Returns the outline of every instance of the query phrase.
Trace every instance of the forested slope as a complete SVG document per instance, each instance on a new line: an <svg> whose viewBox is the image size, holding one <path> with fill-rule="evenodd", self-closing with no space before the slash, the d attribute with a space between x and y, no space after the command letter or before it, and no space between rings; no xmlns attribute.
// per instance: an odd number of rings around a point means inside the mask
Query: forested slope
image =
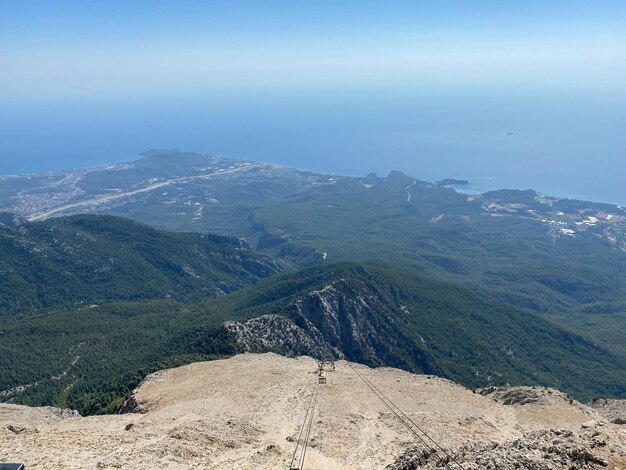
<svg viewBox="0 0 626 470"><path fill-rule="evenodd" d="M1 399L37 405L52 404L71 407L88 414L115 411L145 374L161 368L201 359L222 357L245 351L273 351L285 354L309 354L320 358L340 357L375 366L384 365L444 376L471 387L511 384L537 384L555 386L582 400L598 396L625 396L626 370L621 359L588 340L556 326L538 315L479 297L464 289L388 265L343 263L272 277L221 298L185 305L169 300L107 304L89 309L54 312L40 317L2 323L0 349L0 390L14 390L3 394Z"/></svg>
<svg viewBox="0 0 626 470"><path fill-rule="evenodd" d="M16 315L29 315L55 308L75 308L115 301L167 298L185 302L195 301L228 293L281 270L280 266L269 257L255 253L240 238L194 233L180 233L164 232L130 220L111 216L79 215L30 223L5 213L0 220L0 318L9 318Z"/></svg>

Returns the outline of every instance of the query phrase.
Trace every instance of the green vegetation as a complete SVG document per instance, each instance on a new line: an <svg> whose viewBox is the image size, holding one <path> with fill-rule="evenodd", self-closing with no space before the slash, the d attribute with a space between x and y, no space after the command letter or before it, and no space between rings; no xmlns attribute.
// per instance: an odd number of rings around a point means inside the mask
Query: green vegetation
<svg viewBox="0 0 626 470"><path fill-rule="evenodd" d="M468 291L409 271L375 263L365 266L343 263L273 277L219 299L209 299L193 305L184 305L170 300L112 303L89 309L52 312L38 317L11 321L0 325L0 390L8 390L21 385L29 385L22 393L4 395L3 399L26 404L68 406L86 414L115 412L144 376L153 371L194 361L228 356L240 351L231 333L220 326L226 320L243 320L271 313L285 316L297 323L303 319L294 304L313 292L333 283L342 299L340 305L348 305L351 299L363 298L369 307L355 312L346 307L337 313L344 334L339 348L346 358L374 365L389 365L419 372L437 373L472 387L494 384L540 384L556 386L581 399L603 396L624 396L626 380L624 369L618 357L583 338L555 326L538 315L480 298ZM359 336L366 336L366 343L351 342L349 334L353 324L357 325ZM321 312L311 304L303 312L312 322ZM326 341L333 340L325 333Z"/></svg>
<svg viewBox="0 0 626 470"><path fill-rule="evenodd" d="M384 178L371 173L365 178L334 177L278 167L228 172L254 163L172 150L147 151L138 161L115 168L88 172L75 183L85 196L108 194L112 188L122 191L144 186L155 181L176 181L164 189L143 194L111 207L93 205L86 209L128 217L166 230L218 232L242 236L255 248L278 259L287 268L296 269L340 261L387 260L429 273L439 279L459 284L481 295L525 309L557 316L580 313L626 312L626 254L616 247L626 248L625 221L606 232L602 223L593 229L578 231L575 238L558 235L558 225L551 226L540 221L564 219L577 214L582 218L603 212L623 215L624 210L608 204L539 197L535 191L502 190L489 192L479 199L472 199L445 186L452 178L431 184L394 171ZM9 207L13 193L23 189L37 200L36 185L45 186L46 193L63 187L50 175L29 179L7 180L8 188L0 197L4 207ZM483 208L490 202L518 207L494 213Z"/></svg>
<svg viewBox="0 0 626 470"><path fill-rule="evenodd" d="M626 306L622 306L619 310L611 310L612 306L608 306L604 312L606 313L592 313L588 312L582 313L556 314L549 317L554 322L585 336L592 340L598 344L606 345L606 348L623 358L626 358Z"/></svg>
<svg viewBox="0 0 626 470"><path fill-rule="evenodd" d="M233 294L232 299L238 299L238 311L246 316L272 313L289 315L297 320L292 304L295 299L314 289L319 288L341 279L337 286L346 299L363 298L370 305L365 314L376 330L384 340L386 351L396 359L379 361L380 357L359 357L360 351L342 350L346 357L373 365L385 364L415 371L438 373L470 387L484 386L489 383L500 384L540 384L558 387L581 399L606 394L623 397L626 392L626 372L620 355L610 353L587 339L556 326L543 316L479 297L465 289L429 278L412 270L368 262L367 268L347 263L303 271L294 276L284 275L278 277L279 282L272 280L263 281L253 288L244 289Z"/></svg>
<svg viewBox="0 0 626 470"><path fill-rule="evenodd" d="M117 217L80 215L27 224L8 214L0 214L0 400L72 407L87 415L115 411L146 374L165 367L235 354L246 349L224 322L243 321L269 314L279 315L280 336L298 327L313 339L315 350L375 366L384 365L445 376L471 387L508 384L538 384L555 386L582 400L600 396L626 396L626 256L619 248L621 226L577 232L575 237L565 236L542 218L616 211L612 205L540 199L534 191L495 191L479 199L470 198L440 184L421 182L395 171L383 178L370 173L366 178L324 177L294 170L262 168L208 181L195 169L209 165L229 173L231 160L155 152L131 166L88 173L79 183L87 193L114 187L131 190L151 178L179 178L162 193L149 193L107 210L167 229L219 231L244 236L258 252L235 237L165 232ZM324 305L314 292L331 285L333 297ZM270 349L283 354L295 352L276 341Z"/></svg>
<svg viewBox="0 0 626 470"><path fill-rule="evenodd" d="M565 237L555 238L548 235L546 227L535 219L509 216L493 217L483 211L481 200L467 203L467 197L450 189L418 182L411 187L411 200L407 201L406 189L414 180L404 175L395 173L370 189L355 180L341 181L332 186L321 186L287 202L275 204L255 210L254 221L265 230L265 239L273 237L276 243L266 251L280 256L280 242L300 245L327 255L327 261L382 259L393 260L418 269L427 270L438 278L461 284L492 298L540 312L581 311L590 304L607 300L626 301L626 256L598 237L584 234L575 239ZM542 205L522 192L514 192L533 208Z"/></svg>
<svg viewBox="0 0 626 470"><path fill-rule="evenodd" d="M200 306L188 307L169 300L157 300L144 302L114 303L77 311L56 311L39 317L4 323L1 327L0 356L0 390L8 390L20 385L30 385L19 397L18 402L35 405L52 404L78 409L82 413L89 414L115 411L123 400L144 376L153 371L202 359L209 359L235 351L214 341L214 350L205 349L204 354L194 354L182 339L174 339L197 329L211 331L230 316L219 307L221 301L215 300L210 311Z"/></svg>
<svg viewBox="0 0 626 470"><path fill-rule="evenodd" d="M0 273L0 319L58 308L75 308L114 301L170 298L182 302L196 302L206 297L222 295L280 271L280 267L270 258L253 252L239 238L191 233L168 233L125 219L107 216L80 215L41 222L9 225L0 223Z"/></svg>

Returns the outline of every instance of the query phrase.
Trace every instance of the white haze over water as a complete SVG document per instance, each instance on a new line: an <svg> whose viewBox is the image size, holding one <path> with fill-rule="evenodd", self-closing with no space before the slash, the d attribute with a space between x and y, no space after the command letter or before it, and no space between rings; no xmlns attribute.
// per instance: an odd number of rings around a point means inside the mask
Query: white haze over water
<svg viewBox="0 0 626 470"><path fill-rule="evenodd" d="M472 180L473 187L482 190L501 188L533 188L545 193L621 204L626 203L626 100L553 93L530 92L514 94L467 90L424 90L406 89L392 93L371 92L317 91L311 94L266 92L195 96L161 95L150 98L128 98L123 101L88 99L14 106L0 111L0 173L9 174L94 166L114 161L131 161L138 153L151 148L173 148L264 161L311 170L351 175L363 175L373 170L382 175L395 168L421 179L432 180L452 177Z"/></svg>
<svg viewBox="0 0 626 470"><path fill-rule="evenodd" d="M259 160L318 171L355 175L398 169L426 181L448 177L470 179L477 188L534 188L545 193L626 204L626 1L618 0L551 2L540 0L518 2L441 0L377 2L366 0L287 2L269 0L156 2L147 0L94 2L32 0L28 2L4 2L0 16L0 174L92 166L135 158L138 153L151 148L173 148Z"/></svg>

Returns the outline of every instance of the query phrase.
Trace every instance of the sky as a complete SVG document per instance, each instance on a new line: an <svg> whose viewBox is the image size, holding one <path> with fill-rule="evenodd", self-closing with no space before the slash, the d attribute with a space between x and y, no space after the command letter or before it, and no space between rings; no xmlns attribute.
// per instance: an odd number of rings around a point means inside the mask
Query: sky
<svg viewBox="0 0 626 470"><path fill-rule="evenodd" d="M217 1L0 1L0 173L35 171L126 160L151 147L174 147L269 161L316 170L354 174L398 168L424 178L465 175L480 183L539 187L545 191L626 203L626 190L620 187L626 168L626 1L449 1Z"/></svg>
<svg viewBox="0 0 626 470"><path fill-rule="evenodd" d="M605 92L620 87L626 77L625 45L626 3L618 1L451 1L447 0L396 2L341 1L225 2L147 1L1 2L0 41L2 64L2 97L22 99L79 97L84 95L192 91L358 86L441 86L442 82L467 81L489 86L554 84L570 73L569 88Z"/></svg>

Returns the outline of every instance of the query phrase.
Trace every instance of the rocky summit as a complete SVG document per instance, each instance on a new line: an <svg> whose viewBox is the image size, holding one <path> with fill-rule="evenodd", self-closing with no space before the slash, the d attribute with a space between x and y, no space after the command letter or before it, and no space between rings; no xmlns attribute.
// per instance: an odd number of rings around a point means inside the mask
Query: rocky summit
<svg viewBox="0 0 626 470"><path fill-rule="evenodd" d="M318 362L309 357L289 358L270 353L237 355L229 359L198 363L150 374L134 393L125 414L82 417L77 414L48 407L38 408L9 404L0 404L0 461L25 461L27 468L48 469L164 468L179 469L288 469L299 443L303 423L310 422L309 441L303 469L415 469L419 468L510 469L626 469L626 426L611 423L599 410L586 406L553 389L522 387L478 393L447 380L430 375L418 375L391 368L370 368L340 360L326 370L326 383L318 384ZM313 393L316 397L311 417L307 418ZM408 427L398 417L398 412L412 424ZM507 393L518 399L502 400ZM420 430L416 436L409 427Z"/></svg>

